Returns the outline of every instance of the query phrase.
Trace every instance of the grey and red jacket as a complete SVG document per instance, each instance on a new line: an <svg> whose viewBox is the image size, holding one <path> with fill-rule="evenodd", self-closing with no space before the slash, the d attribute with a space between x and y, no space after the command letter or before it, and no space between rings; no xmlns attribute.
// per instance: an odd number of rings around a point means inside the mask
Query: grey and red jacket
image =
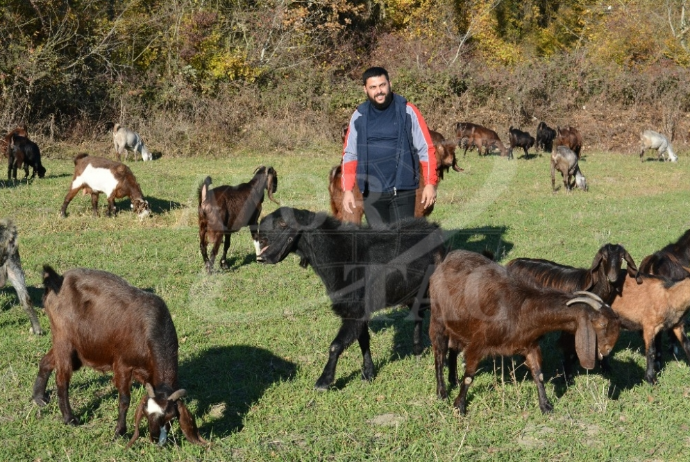
<svg viewBox="0 0 690 462"><path fill-rule="evenodd" d="M351 117L344 143L342 165L342 188L346 191L352 191L356 181L362 193L373 192L391 192L417 189L419 185L419 174L423 174L424 184L438 184L435 149L427 126L419 110L400 95L393 94L398 126L405 128L398 131L395 165L389 165L382 169L372 161L376 157L375 147L367 144L367 129L371 103L367 101L360 105Z"/></svg>

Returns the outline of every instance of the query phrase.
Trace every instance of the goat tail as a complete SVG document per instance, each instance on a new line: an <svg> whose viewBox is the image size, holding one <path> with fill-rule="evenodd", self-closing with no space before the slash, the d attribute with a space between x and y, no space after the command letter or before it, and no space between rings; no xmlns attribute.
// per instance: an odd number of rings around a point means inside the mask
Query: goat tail
<svg viewBox="0 0 690 462"><path fill-rule="evenodd" d="M58 274L50 265L43 265L43 282L46 292L53 291L56 295L60 291L63 281L63 277Z"/></svg>
<svg viewBox="0 0 690 462"><path fill-rule="evenodd" d="M212 183L212 180L210 176L206 176L203 181L199 184L197 189L198 205L200 206L205 201Z"/></svg>

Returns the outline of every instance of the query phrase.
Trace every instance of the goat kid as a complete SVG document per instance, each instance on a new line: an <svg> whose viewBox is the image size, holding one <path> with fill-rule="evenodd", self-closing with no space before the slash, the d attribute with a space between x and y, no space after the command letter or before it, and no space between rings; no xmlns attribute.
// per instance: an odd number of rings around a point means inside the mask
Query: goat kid
<svg viewBox="0 0 690 462"><path fill-rule="evenodd" d="M323 213L318 214L305 210L282 207L264 218L260 225L260 254L258 261L275 265L293 252L301 257L300 265L305 268L310 264L324 284L331 301L332 311L342 319L341 327L329 349L329 358L322 374L315 384L316 390L326 390L334 381L337 362L342 352L357 340L363 355L362 379L373 380L374 368L371 356L368 323L373 312L390 306L405 305L411 308L415 320L413 352L418 355L422 353L421 326L423 312L428 304L426 285L436 259L440 260L445 252L443 236L439 226L420 218L406 220L390 227L363 228L353 224L341 222Z"/></svg>
<svg viewBox="0 0 690 462"><path fill-rule="evenodd" d="M523 283L509 275L504 267L477 253L457 249L450 253L437 267L430 280L431 320L429 333L434 351L437 397L447 399L447 394L443 374L444 359L450 346L449 377L451 384L457 384L457 350L464 351L465 370L459 394L453 405L465 415L467 407L467 393L482 358L491 355L521 355L525 357L538 391L540 410L545 413L552 411L553 407L546 397L541 366L542 358L539 341L545 334L555 331L566 331L574 334L578 356L583 367L590 369L594 367L597 354L600 358L609 354L619 335L620 321L615 313L597 297L587 292L572 294Z"/></svg>
<svg viewBox="0 0 690 462"><path fill-rule="evenodd" d="M27 314L31 323L30 331L38 336L43 333L35 311L28 293L25 281L25 275L21 263L18 248L18 233L15 225L10 219L0 219L0 288L4 287L7 280L8 279L16 291L20 302Z"/></svg>
<svg viewBox="0 0 690 462"><path fill-rule="evenodd" d="M98 198L100 193L106 194L108 203L107 215L111 217L116 211L114 200L129 197L131 201L131 207L140 219L150 216L151 212L148 201L144 200L141 189L130 168L122 163L103 158L90 156L84 152L74 158L75 170L70 188L63 202L60 213L62 218L66 217L66 210L68 205L81 189L85 189L87 193L91 194L92 209L94 216L98 216Z"/></svg>
<svg viewBox="0 0 690 462"><path fill-rule="evenodd" d="M33 400L41 407L50 401L46 391L47 380L54 369L59 406L64 423L73 425L77 423L69 402L68 390L72 374L84 365L101 372L113 371L113 380L119 394L118 418L115 433L121 436L126 433L126 415L129 407L132 381L136 380L145 385L147 392L138 405L135 417L135 431L127 447L131 446L138 437L140 420L146 415L151 440L157 440L161 445L165 443L172 419L179 418L180 427L187 440L196 444L204 444L193 417L181 400L187 392L178 386L178 339L168 308L160 297L132 286L118 276L102 271L79 268L68 271L61 277L47 264L43 270L43 281L45 288L43 303L50 321L53 346L40 362L38 374L33 389Z"/></svg>
<svg viewBox="0 0 690 462"><path fill-rule="evenodd" d="M133 153L134 161L136 161L137 152L140 154L143 161L148 161L153 159L152 155L144 144L139 134L122 126L119 124L115 124L113 128L113 139L118 161L121 161L121 156L124 152L126 162L130 149Z"/></svg>
<svg viewBox="0 0 690 462"><path fill-rule="evenodd" d="M520 130L511 126L509 129L509 150L508 155L509 159L513 159L513 150L515 147L519 147L523 148L524 152L524 156L526 159L529 158L528 149L534 146L535 142L535 138L528 133Z"/></svg>
<svg viewBox="0 0 690 462"><path fill-rule="evenodd" d="M271 167L260 166L254 171L254 176L249 182L234 186L221 186L211 189L211 177L206 177L198 190L198 207L200 250L207 272L211 273L222 241L224 236L223 252L220 262L220 267L227 270L227 253L230 246L231 234L238 231L243 227L248 226L254 242L256 254L259 255L258 228L258 221L261 214L264 197L264 189L268 192L269 199L278 204L272 195L277 191L278 183L278 177L276 171ZM207 249L209 243L214 243L209 258Z"/></svg>
<svg viewBox="0 0 690 462"><path fill-rule="evenodd" d="M551 152L553 148L553 142L556 136L556 130L555 130L548 126L545 122L541 121L538 125L537 129L536 144L536 148L540 149L544 152Z"/></svg>
<svg viewBox="0 0 690 462"><path fill-rule="evenodd" d="M583 141L581 134L576 128L568 126L569 127L557 127L556 132L556 136L554 140L553 146L565 146L572 150L576 155L578 159L580 158Z"/></svg>
<svg viewBox="0 0 690 462"><path fill-rule="evenodd" d="M29 176L29 167L32 167L32 171L31 180L38 173L39 178L44 178L46 171L41 162L40 150L37 144L25 137L16 134L12 134L9 139L8 148L8 180L12 179L17 180L17 168L23 168L25 175L24 180Z"/></svg>
<svg viewBox="0 0 690 462"><path fill-rule="evenodd" d="M579 157L576 153L566 146L554 146L551 156L551 174L552 190L556 192L555 183L555 173L557 169L561 173L566 191L571 191L573 187L573 183L571 183L571 178L574 177L574 184L580 189L588 192L588 188L585 177L580 170L578 161Z"/></svg>
<svg viewBox="0 0 690 462"><path fill-rule="evenodd" d="M502 156L509 156L508 150L502 142L496 132L483 126L477 124L464 122L458 122L456 125L456 138L458 141L458 145L464 147L463 158L466 154L468 148L477 147L479 155L482 155L482 148L484 148L484 155L488 155L492 149L498 149Z"/></svg>
<svg viewBox="0 0 690 462"><path fill-rule="evenodd" d="M2 150L3 154L6 158L9 157L9 145L12 135L18 135L24 137L28 139L28 132L26 126L23 124L18 126L6 134L4 138L0 139L0 150Z"/></svg>

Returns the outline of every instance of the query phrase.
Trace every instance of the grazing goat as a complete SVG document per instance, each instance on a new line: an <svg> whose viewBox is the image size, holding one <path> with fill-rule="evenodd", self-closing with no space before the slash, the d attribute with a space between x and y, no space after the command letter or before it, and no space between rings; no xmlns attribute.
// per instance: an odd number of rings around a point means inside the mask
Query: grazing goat
<svg viewBox="0 0 690 462"><path fill-rule="evenodd" d="M488 355L523 355L536 383L541 411L545 413L553 409L546 396L541 367L542 358L539 341L545 334L555 331L566 331L575 334L577 353L583 368L594 368L597 351L599 358L609 354L619 335L620 321L612 309L588 292L570 294L552 289L538 288L510 276L504 267L477 253L457 249L450 253L437 267L430 279L431 319L429 332L434 352L437 396L446 400L447 394L443 374L443 364L448 348L455 352L449 360L450 382L457 385L457 349L464 352L465 370L459 394L453 405L465 415L467 394L481 360Z"/></svg>
<svg viewBox="0 0 690 462"><path fill-rule="evenodd" d="M0 139L0 149L5 157L9 157L9 145L12 135L18 135L23 137L28 138L28 132L25 125L19 125L11 131L6 134L4 138Z"/></svg>
<svg viewBox="0 0 690 462"><path fill-rule="evenodd" d="M655 368L656 350L655 337L663 330L672 329L677 339L681 344L686 355L690 361L690 341L686 336L683 318L690 308L690 278L686 278L679 281L673 281L667 278L638 273L637 277L627 276L623 285L621 292L614 300L611 306L616 313L621 317L623 328L634 331L642 331L646 353L646 369L644 379L651 384L656 383L656 373Z"/></svg>
<svg viewBox="0 0 690 462"><path fill-rule="evenodd" d="M544 152L551 152L553 148L553 142L556 136L556 130L549 127L545 122L541 121L538 125L537 129L536 144L536 148L540 149Z"/></svg>
<svg viewBox="0 0 690 462"><path fill-rule="evenodd" d="M343 191L342 186L342 167L339 165L332 168L329 174L329 194L332 214L339 220L360 224L364 213L363 206L363 198L356 181L353 190L356 206L350 213L346 212L342 206ZM444 176L444 171L448 172L450 168L457 172L461 172L462 168L457 165L455 154L456 143L445 139L441 134L433 130L429 130L435 149L437 177L441 180ZM416 191L416 195L414 217L428 216L432 213L435 203L425 208L421 202L423 191L425 185L423 177L420 177L419 185Z"/></svg>
<svg viewBox="0 0 690 462"><path fill-rule="evenodd" d="M125 154L125 160L127 160L129 150L133 152L134 161L136 161L137 152L139 152L143 161L148 161L153 159L152 155L144 144L139 134L124 127L119 124L115 124L113 130L113 139L118 161L120 161L123 153Z"/></svg>
<svg viewBox="0 0 690 462"><path fill-rule="evenodd" d="M126 416L130 403L130 392L133 379L145 385L148 394L141 399L136 411L134 434L127 447L139 437L139 421L144 415L148 418L150 440L158 439L160 445L165 443L172 419L178 417L183 434L192 443L203 444L193 417L181 400L186 393L178 384L178 341L175 328L166 304L160 297L132 286L116 275L102 271L81 268L73 269L60 276L49 265L43 267L43 281L45 288L43 303L50 321L53 346L40 362L38 374L33 387L33 400L41 407L50 400L46 392L47 381L54 369L59 406L65 424L77 424L69 402L68 392L71 375L85 365L100 372L113 371L113 380L119 394L118 418L115 433L121 436L126 433Z"/></svg>
<svg viewBox="0 0 690 462"><path fill-rule="evenodd" d="M576 155L579 160L583 143L582 136L576 128L568 126L563 128L557 127L556 132L556 136L554 140L553 146L565 146L572 150Z"/></svg>
<svg viewBox="0 0 690 462"><path fill-rule="evenodd" d="M31 332L37 335L43 334L40 325L28 293L25 281L25 275L21 263L18 248L18 233L15 225L10 219L0 219L0 288L4 287L7 280L8 279L16 291L20 302L24 308L28 316L31 323Z"/></svg>
<svg viewBox="0 0 690 462"><path fill-rule="evenodd" d="M25 137L14 134L10 136L7 149L8 153L8 180L17 178L17 169L23 167L25 174L24 180L29 176L29 167L32 167L32 173L31 178L33 179L38 172L39 179L45 176L46 170L41 163L41 159L40 150L37 144Z"/></svg>
<svg viewBox="0 0 690 462"><path fill-rule="evenodd" d="M206 177L198 190L198 209L200 250L207 272L211 273L224 235L225 237L223 251L220 263L220 268L227 269L227 253L230 246L231 234L238 231L243 227L249 226L257 256L259 252L258 233L258 221L261 214L264 197L264 189L268 192L269 199L278 204L272 195L277 191L278 179L276 171L271 167L260 166L254 171L254 176L249 182L234 186L221 186L211 189L211 177ZM210 259L207 252L208 243L213 243Z"/></svg>
<svg viewBox="0 0 690 462"><path fill-rule="evenodd" d="M340 329L329 349L329 359L315 386L317 390L325 390L333 383L338 358L347 347L357 340L363 355L362 379L371 380L375 374L370 352L368 322L372 313L383 308L403 304L409 306L416 315L412 350L417 355L421 353L421 312L427 307L426 282L436 260L440 260L445 252L443 236L439 226L428 222L422 218L412 218L388 227L362 228L354 224L341 222L323 213L317 214L309 211L282 207L262 219L259 230L261 250L258 260L265 263L275 264L283 260L289 253L294 252L301 257L300 266L311 265L326 287L334 313L343 320Z"/></svg>
<svg viewBox="0 0 690 462"><path fill-rule="evenodd" d="M645 130L640 136L641 149L640 154L641 161L643 158L644 152L649 149L654 149L658 150L658 160L664 159L672 162L676 162L678 158L673 151L671 144L665 136L657 132L650 130ZM668 159L665 159L664 154L668 154Z"/></svg>
<svg viewBox="0 0 690 462"><path fill-rule="evenodd" d="M499 149L502 156L508 156L509 154L507 149L501 141L497 133L492 130L477 124L460 122L456 124L456 136L459 145L465 148L463 156L465 156L468 148L473 147L477 147L479 155L482 155L482 148L484 148L484 155L488 155L493 148Z"/></svg>
<svg viewBox="0 0 690 462"><path fill-rule="evenodd" d="M626 261L627 273L632 276L636 276L638 270L632 257L624 247L618 244L606 244L599 249L594 258L590 268L576 268L541 259L521 258L510 260L505 266L509 275L525 283L531 283L538 287L555 289L570 293L578 291L588 291L600 297L604 302L610 305L615 297L621 290L624 280L624 275L621 271L623 261ZM564 354L564 373L568 381L572 380L573 376L572 372L576 357L575 340L571 334L563 332L559 340L559 345ZM608 371L608 363L603 361L601 365L603 370Z"/></svg>
<svg viewBox="0 0 690 462"><path fill-rule="evenodd" d="M556 192L555 183L555 173L557 169L562 175L564 186L567 191L571 191L574 185L571 182L571 177L574 177L574 184L580 189L584 191L588 190L586 179L579 167L578 157L575 152L565 146L554 146L551 156L551 174L552 190Z"/></svg>
<svg viewBox="0 0 690 462"><path fill-rule="evenodd" d="M106 194L108 203L107 214L109 216L116 212L114 200L129 197L131 201L131 209L142 219L151 214L148 201L144 200L141 189L135 177L129 167L121 163L98 157L92 157L85 153L81 153L74 158L75 170L72 182L61 208L61 217L65 218L67 206L76 195L80 189L85 188L91 195L93 215L98 216L98 198L100 193Z"/></svg>
<svg viewBox="0 0 690 462"><path fill-rule="evenodd" d="M524 157L529 158L528 149L534 146L535 142L535 138L528 133L512 127L509 128L509 144L510 144L508 156L509 158L513 158L513 149L516 147L522 147L525 153Z"/></svg>

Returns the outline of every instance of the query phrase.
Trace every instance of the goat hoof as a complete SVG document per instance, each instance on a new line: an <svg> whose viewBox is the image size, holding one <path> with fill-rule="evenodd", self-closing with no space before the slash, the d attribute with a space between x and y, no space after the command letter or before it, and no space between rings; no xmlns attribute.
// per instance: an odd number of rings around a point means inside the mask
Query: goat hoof
<svg viewBox="0 0 690 462"><path fill-rule="evenodd" d="M543 405L544 406L540 405L540 408L542 412L542 413L547 414L552 412L553 410L553 406L549 403L548 402Z"/></svg>
<svg viewBox="0 0 690 462"><path fill-rule="evenodd" d="M36 395L33 397L33 401L39 406L41 407L45 406L49 403L50 399L48 395L44 394L45 395Z"/></svg>
<svg viewBox="0 0 690 462"><path fill-rule="evenodd" d="M69 416L64 419L64 423L68 425L76 426L79 423L77 418L73 416Z"/></svg>
<svg viewBox="0 0 690 462"><path fill-rule="evenodd" d="M32 327L30 327L30 333L36 335L42 335L43 333L43 332L40 327L36 327L35 329L32 325Z"/></svg>
<svg viewBox="0 0 690 462"><path fill-rule="evenodd" d="M325 392L329 389L329 385L320 385L317 383L314 388L316 392Z"/></svg>

